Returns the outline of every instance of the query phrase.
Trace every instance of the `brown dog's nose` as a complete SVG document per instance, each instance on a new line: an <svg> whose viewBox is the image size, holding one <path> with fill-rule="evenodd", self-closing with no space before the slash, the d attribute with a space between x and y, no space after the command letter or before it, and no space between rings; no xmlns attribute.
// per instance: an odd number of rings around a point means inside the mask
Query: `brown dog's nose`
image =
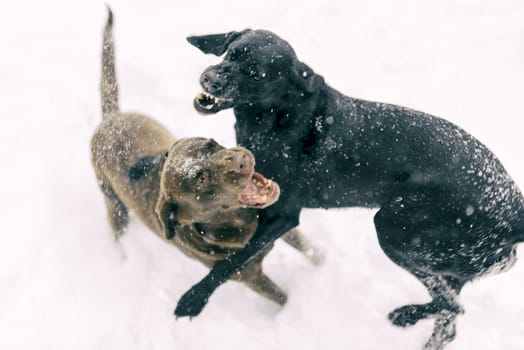
<svg viewBox="0 0 524 350"><path fill-rule="evenodd" d="M241 174L245 174L250 173L254 165L253 159L249 155L242 151L234 151L234 152L231 159L231 171Z"/></svg>

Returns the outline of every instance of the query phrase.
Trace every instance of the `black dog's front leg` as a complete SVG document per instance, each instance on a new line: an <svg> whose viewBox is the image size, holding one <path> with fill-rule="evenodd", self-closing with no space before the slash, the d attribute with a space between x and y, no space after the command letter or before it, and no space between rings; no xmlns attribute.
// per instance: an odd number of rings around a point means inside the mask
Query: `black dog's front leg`
<svg viewBox="0 0 524 350"><path fill-rule="evenodd" d="M241 270L246 266L257 258L268 246L285 233L298 225L298 214L294 215L285 215L281 213L273 215L266 211L262 216L256 233L252 239L244 249L225 260L217 262L207 276L205 277L182 296L178 303L174 313L176 317L182 317L186 316L193 317L198 315L205 306L209 298L217 287L226 281L235 273Z"/></svg>

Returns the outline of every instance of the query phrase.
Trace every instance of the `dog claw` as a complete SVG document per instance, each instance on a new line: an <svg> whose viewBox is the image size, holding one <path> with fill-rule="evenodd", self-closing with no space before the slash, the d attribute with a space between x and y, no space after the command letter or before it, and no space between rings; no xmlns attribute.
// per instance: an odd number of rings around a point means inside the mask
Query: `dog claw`
<svg viewBox="0 0 524 350"><path fill-rule="evenodd" d="M180 317L180 316L175 315L175 321L178 321ZM191 315L189 318L190 323L191 322L193 318Z"/></svg>

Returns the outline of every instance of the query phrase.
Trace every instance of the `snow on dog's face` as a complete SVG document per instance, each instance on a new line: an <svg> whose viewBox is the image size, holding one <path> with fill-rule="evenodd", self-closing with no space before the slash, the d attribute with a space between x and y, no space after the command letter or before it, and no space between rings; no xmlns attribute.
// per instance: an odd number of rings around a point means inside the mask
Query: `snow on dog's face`
<svg viewBox="0 0 524 350"><path fill-rule="evenodd" d="M298 60L294 51L287 42L271 32L263 30L247 30L240 32L188 37L188 41L205 53L210 53L220 56L225 54L222 62L207 68L200 77L200 84L204 90L194 99L194 106L197 111L206 114L210 114L244 104L260 103L270 105L282 98L287 94L298 93L309 93L315 90L321 82L322 78L314 74L310 68Z"/></svg>
<svg viewBox="0 0 524 350"><path fill-rule="evenodd" d="M178 216L182 216L185 212L190 220L194 221L212 216L217 211L239 208L264 208L274 203L278 198L280 191L277 184L258 173L254 170L255 160L251 152L242 147L236 147L225 149L212 139L196 138L189 138L180 140L173 144L165 161L162 173L161 187L168 198L176 204ZM177 221L182 222L183 218L179 217Z"/></svg>

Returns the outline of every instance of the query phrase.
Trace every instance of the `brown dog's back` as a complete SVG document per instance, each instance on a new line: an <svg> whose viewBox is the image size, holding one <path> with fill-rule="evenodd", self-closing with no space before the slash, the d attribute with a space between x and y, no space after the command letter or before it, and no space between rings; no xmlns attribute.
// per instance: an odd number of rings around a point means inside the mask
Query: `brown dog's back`
<svg viewBox="0 0 524 350"><path fill-rule="evenodd" d="M113 115L105 119L97 129L92 139L91 147L93 166L102 185L110 186L115 195L152 230L162 236L154 210L160 185L160 173L156 172L150 173L140 181L132 183L129 177L129 170L141 157L165 154L175 139L164 127L155 121L142 115L126 113L114 113Z"/></svg>

